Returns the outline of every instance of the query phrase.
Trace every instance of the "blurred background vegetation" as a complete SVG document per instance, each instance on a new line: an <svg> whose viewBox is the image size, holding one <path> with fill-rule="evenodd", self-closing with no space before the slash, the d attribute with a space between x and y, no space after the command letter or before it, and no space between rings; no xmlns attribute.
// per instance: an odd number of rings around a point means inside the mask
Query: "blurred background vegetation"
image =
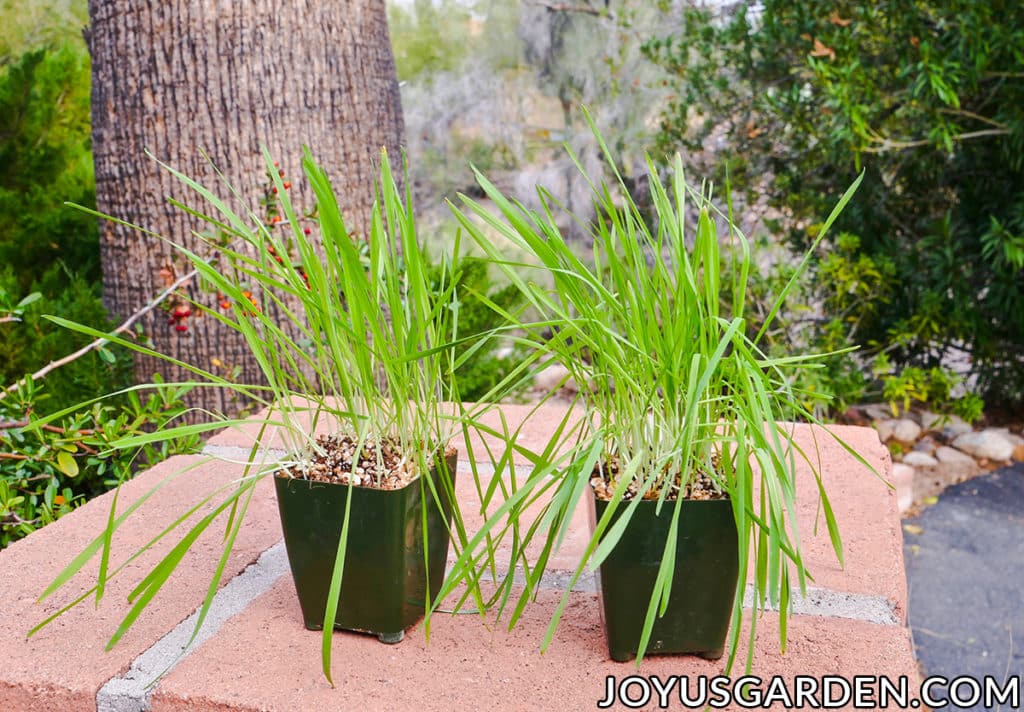
<svg viewBox="0 0 1024 712"><path fill-rule="evenodd" d="M625 180L643 205L645 152L659 162L679 150L696 181L706 177L730 188L737 221L754 244L761 270L750 296L755 313L769 304L793 268L791 248L804 249L840 194L863 169L865 181L771 335L769 347L780 352L864 347L800 378L808 404L835 418L856 402L887 401L899 408L918 405L968 418L991 417L1024 402L1024 7L1019 2L950 0L695 2L680 0L575 0L567 2L500 0L395 0L389 3L390 28L402 89L411 179L425 236L441 265L454 240L454 225L444 201L459 192L478 195L469 164L479 167L502 189L535 206L534 185L544 184L569 210L585 214L591 195L561 147L568 144L591 174L603 163L578 110L587 104L626 171ZM0 385L9 390L26 376L84 342L42 319L44 313L110 327L102 304L96 221L63 203L94 204L89 115L89 58L80 31L87 23L86 0L2 1L0 7ZM123 397L83 411L53 430L27 438L11 425L129 385L130 357L106 348L70 363L0 401L0 547L171 451L126 453L114 462L95 457L104 439L126 430L158 427L181 412L177 396ZM516 353L497 344L467 364L461 381L466 398L480 397L515 364ZM463 274L467 291L507 306L508 292L479 264ZM463 311L463 334L487 328L491 314L482 300L468 298ZM587 250L588 227L567 220L564 227Z"/></svg>
<svg viewBox="0 0 1024 712"><path fill-rule="evenodd" d="M33 435L20 432L18 428L36 418L130 385L131 357L110 346L73 360L35 383L23 377L85 345L90 339L57 327L42 316L51 313L103 328L112 327L102 303L97 220L65 205L65 201L95 207L90 130L90 64L81 30L87 23L86 3L78 0L47 0L31 3L7 1L0 5L0 221L0 390L8 392L0 401L0 549L118 483L140 467L197 445L186 441L99 457L106 443L123 435L159 427L182 412L177 392L141 396L132 394L91 406Z"/></svg>
<svg viewBox="0 0 1024 712"><path fill-rule="evenodd" d="M756 12L741 4L727 19L707 8L686 8L684 33L652 37L644 53L668 72L674 92L660 120L659 145L697 150L711 140L722 145L709 169L720 174L727 168L735 188L756 193L777 211L765 228L774 237L797 246L809 244L837 191L863 169L866 175L857 198L840 218L842 233L824 248L816 274L803 299L822 306L812 325L812 341L827 346L861 343L867 348L839 366L838 381L821 384L846 401L868 397L881 374L883 390L894 399L937 400L970 416L980 414L981 396L992 405L1018 405L1024 397L1024 12L1021 2L887 0L877 3L768 0ZM950 403L950 393L965 378L972 395Z"/></svg>

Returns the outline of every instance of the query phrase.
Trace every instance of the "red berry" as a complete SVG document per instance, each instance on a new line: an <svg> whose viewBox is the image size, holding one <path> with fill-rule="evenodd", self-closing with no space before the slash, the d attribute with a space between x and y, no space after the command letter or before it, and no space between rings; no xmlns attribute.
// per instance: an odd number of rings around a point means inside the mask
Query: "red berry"
<svg viewBox="0 0 1024 712"><path fill-rule="evenodd" d="M287 181L286 180L283 184L284 189L288 190L291 186L291 183Z"/></svg>
<svg viewBox="0 0 1024 712"><path fill-rule="evenodd" d="M226 309L230 308L231 305L229 301L225 300L220 302L220 306L222 309Z"/></svg>
<svg viewBox="0 0 1024 712"><path fill-rule="evenodd" d="M304 229L304 234L306 235L310 235L311 233L311 229L307 227L307 228Z"/></svg>
<svg viewBox="0 0 1024 712"><path fill-rule="evenodd" d="M273 194L275 194L275 196L278 192L278 190L276 186L275 185L272 189Z"/></svg>
<svg viewBox="0 0 1024 712"><path fill-rule="evenodd" d="M175 327L176 331L181 332L185 332L188 328L186 324L182 323L178 323Z"/></svg>

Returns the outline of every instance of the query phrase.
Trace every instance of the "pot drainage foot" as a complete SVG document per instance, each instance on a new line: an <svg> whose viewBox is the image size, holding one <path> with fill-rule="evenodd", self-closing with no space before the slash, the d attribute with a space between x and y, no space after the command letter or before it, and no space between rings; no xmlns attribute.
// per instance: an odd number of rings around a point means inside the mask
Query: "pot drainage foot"
<svg viewBox="0 0 1024 712"><path fill-rule="evenodd" d="M377 636L380 642L387 644L396 644L401 642L404 638L404 629L394 633L379 633Z"/></svg>
<svg viewBox="0 0 1024 712"><path fill-rule="evenodd" d="M698 656L706 660L713 661L719 660L723 657L724 653L724 649L718 649L716 650L708 651L704 651L697 653Z"/></svg>

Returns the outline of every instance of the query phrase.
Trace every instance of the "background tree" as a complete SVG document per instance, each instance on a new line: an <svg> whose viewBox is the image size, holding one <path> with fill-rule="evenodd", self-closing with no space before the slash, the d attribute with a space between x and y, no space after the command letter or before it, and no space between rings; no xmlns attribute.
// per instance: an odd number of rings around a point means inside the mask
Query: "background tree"
<svg viewBox="0 0 1024 712"><path fill-rule="evenodd" d="M193 247L199 243L192 233L196 225L167 203L166 196L184 197L175 179L145 155L146 150L207 186L216 186L221 172L248 205L258 207L270 188L259 151L264 144L278 160L286 177L298 176L301 147L306 143L329 169L353 231L367 223L380 148L385 146L397 156L403 136L403 119L383 0L360 0L314 3L297 0L254 0L244 3L168 3L157 0L89 0L89 44L92 60L93 141L97 209ZM168 246L115 223L103 222L99 230L105 302L114 317L125 317L143 305L185 270ZM219 368L245 382L257 380L258 368L247 360L241 340L195 310L186 318L174 318L173 309L184 314L187 298L216 309L219 297L190 284L180 299L167 302L172 314L155 313L142 325L157 350L210 369ZM198 405L229 409L223 394L205 388L196 396ZM144 359L136 362L137 379L148 380L157 365ZM306 187L296 183L292 200L310 207Z"/></svg>
<svg viewBox="0 0 1024 712"><path fill-rule="evenodd" d="M974 387L992 401L1019 402L1024 399L1024 7L1018 1L892 0L870 3L828 0L767 0L757 8L744 2L727 18L698 7L685 8L686 31L652 40L645 49L671 73L675 99L662 120L662 146L698 149L717 139L723 147L717 157L729 162L733 185L768 189L783 218L774 232L804 246L815 236L815 222L863 167L866 176L820 264L815 289L826 307L820 333L836 345L859 341L888 363L938 375L941 365L969 370ZM925 397L930 385L918 382L915 394Z"/></svg>

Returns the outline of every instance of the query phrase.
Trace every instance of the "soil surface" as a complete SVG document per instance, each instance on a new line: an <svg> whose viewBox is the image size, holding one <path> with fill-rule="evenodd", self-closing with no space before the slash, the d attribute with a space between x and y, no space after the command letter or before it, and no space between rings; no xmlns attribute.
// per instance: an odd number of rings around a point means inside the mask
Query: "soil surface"
<svg viewBox="0 0 1024 712"><path fill-rule="evenodd" d="M611 500L619 481L620 465L619 459L613 456L604 463L599 463L595 468L591 477L591 484L598 499ZM708 474L701 471L684 486L681 495L683 499L696 500L707 500L724 499L728 496L719 488ZM628 485L623 500L631 500L637 496L641 482L640 478L634 477ZM669 501L674 501L680 497L681 476L677 475L671 482L671 489L665 498ZM644 499L659 499L662 490L653 488L644 494Z"/></svg>
<svg viewBox="0 0 1024 712"><path fill-rule="evenodd" d="M351 435L341 433L317 437L316 446L301 452L295 463L277 472L275 476L304 479L320 482L361 486L387 490L401 489L414 480L419 474L417 459L406 456L402 451L397 438L391 437L365 440L357 452L357 441ZM451 447L444 452L446 456L454 452Z"/></svg>

